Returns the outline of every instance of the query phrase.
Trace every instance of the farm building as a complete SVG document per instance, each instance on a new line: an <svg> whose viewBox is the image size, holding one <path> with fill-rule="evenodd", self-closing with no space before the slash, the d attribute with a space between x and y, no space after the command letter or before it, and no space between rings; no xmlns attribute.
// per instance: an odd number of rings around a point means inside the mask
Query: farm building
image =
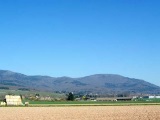
<svg viewBox="0 0 160 120"><path fill-rule="evenodd" d="M121 97L109 98L105 97L107 98L98 98L95 100L100 101L128 101L132 100L132 97Z"/></svg>
<svg viewBox="0 0 160 120"><path fill-rule="evenodd" d="M160 99L160 96L152 95L147 95L149 96L144 96L140 98L149 99Z"/></svg>
<svg viewBox="0 0 160 120"><path fill-rule="evenodd" d="M115 98L109 98L105 97L107 98L97 98L96 101L117 101L117 99Z"/></svg>
<svg viewBox="0 0 160 120"><path fill-rule="evenodd" d="M130 101L134 98L130 97L117 97L117 99L116 97L117 101Z"/></svg>
<svg viewBox="0 0 160 120"><path fill-rule="evenodd" d="M21 97L17 95L17 96L10 95L6 95L5 98L6 104L9 105L23 105Z"/></svg>
<svg viewBox="0 0 160 120"><path fill-rule="evenodd" d="M160 96L148 96L150 100L151 99L156 98L160 98Z"/></svg>

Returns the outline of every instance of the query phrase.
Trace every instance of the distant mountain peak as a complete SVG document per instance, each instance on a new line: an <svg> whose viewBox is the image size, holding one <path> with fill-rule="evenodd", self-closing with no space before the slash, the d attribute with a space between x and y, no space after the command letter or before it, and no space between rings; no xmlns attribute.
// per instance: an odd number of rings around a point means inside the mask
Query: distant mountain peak
<svg viewBox="0 0 160 120"><path fill-rule="evenodd" d="M10 71L6 70L0 70L0 88L7 87L11 89L17 89L22 88L33 89L43 91L64 91L73 92L71 91L78 92L87 92L103 94L112 92L115 93L123 92L146 93L150 94L151 93L155 94L160 93L160 87L152 84L143 80L141 80L133 78L124 77L120 75L112 74L96 74L84 77L76 78L72 78L64 76L62 77L57 77L43 76L37 75L39 76L28 76L23 74Z"/></svg>

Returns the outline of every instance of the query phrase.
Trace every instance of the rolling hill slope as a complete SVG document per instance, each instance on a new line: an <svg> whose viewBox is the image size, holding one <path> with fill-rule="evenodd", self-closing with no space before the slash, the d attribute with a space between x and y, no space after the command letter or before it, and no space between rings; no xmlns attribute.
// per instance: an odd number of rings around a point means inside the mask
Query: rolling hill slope
<svg viewBox="0 0 160 120"><path fill-rule="evenodd" d="M140 93L151 93L155 94L160 93L160 87L142 80L132 78L124 77L119 75L109 74L98 74L79 78L61 77L55 78L57 77L41 76L29 76L22 74L4 70L0 70L0 88L7 87L10 89L15 89L24 88L33 90L48 91L65 91L69 92L73 91L78 92L83 92L102 93L100 94L107 93L119 93L123 92Z"/></svg>

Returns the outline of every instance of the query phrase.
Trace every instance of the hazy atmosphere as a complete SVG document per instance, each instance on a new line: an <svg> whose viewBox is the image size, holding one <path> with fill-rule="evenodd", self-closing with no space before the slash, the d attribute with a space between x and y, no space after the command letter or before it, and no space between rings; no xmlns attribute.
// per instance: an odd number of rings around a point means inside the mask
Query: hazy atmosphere
<svg viewBox="0 0 160 120"><path fill-rule="evenodd" d="M159 10L160 0L120 0L52 0L0 0L0 69L5 70L9 70L29 75L46 75L56 77L66 76L73 77L81 77L94 74L117 74L133 78L142 79L160 86L160 42L160 8Z"/></svg>

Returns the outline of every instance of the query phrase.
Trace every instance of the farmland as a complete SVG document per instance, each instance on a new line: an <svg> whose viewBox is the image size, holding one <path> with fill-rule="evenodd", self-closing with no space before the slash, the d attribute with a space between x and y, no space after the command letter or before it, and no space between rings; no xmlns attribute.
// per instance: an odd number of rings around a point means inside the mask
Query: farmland
<svg viewBox="0 0 160 120"><path fill-rule="evenodd" d="M160 113L159 115L160 110L160 106L156 106L152 105L153 106L87 106L75 107L71 106L69 107L40 107L42 108L36 107L0 107L1 114L0 116L0 120L46 120L134 120L159 120L160 118Z"/></svg>
<svg viewBox="0 0 160 120"><path fill-rule="evenodd" d="M142 105L140 106L145 105L160 105L160 102L155 102L147 101L149 102L143 101L121 101L117 102L97 101L54 101L56 102L48 101L29 101L30 104L28 105L31 107L36 107L34 106L43 107L47 107L51 106L49 107L62 106L129 106Z"/></svg>

